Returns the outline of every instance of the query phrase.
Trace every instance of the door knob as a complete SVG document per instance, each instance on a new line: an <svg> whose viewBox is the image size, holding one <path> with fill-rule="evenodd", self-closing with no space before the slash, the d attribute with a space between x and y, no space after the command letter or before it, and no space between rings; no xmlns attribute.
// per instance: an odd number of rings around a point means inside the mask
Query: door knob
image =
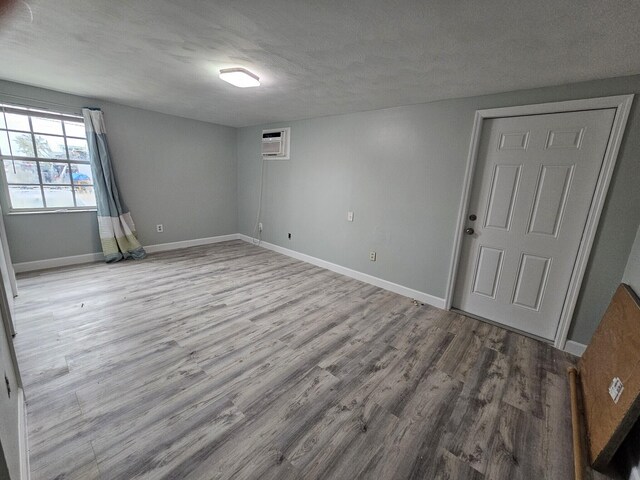
<svg viewBox="0 0 640 480"><path fill-rule="evenodd" d="M473 228L469 227L465 229L465 233L469 235L473 235L475 232Z"/></svg>
<svg viewBox="0 0 640 480"><path fill-rule="evenodd" d="M477 218L478 217L474 214L470 214L472 215L469 215L469 220L471 221L475 221Z"/></svg>

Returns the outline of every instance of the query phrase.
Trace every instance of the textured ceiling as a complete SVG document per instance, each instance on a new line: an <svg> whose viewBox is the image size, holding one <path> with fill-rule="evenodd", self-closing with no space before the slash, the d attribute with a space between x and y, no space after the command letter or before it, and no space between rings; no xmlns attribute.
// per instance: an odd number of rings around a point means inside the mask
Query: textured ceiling
<svg viewBox="0 0 640 480"><path fill-rule="evenodd" d="M11 14L0 20L0 78L231 126L240 126L359 111L445 99L640 73L640 1L571 0L463 0L421 1L399 0L232 0L30 0L17 2ZM256 89L237 89L217 79L218 69L242 65L261 76L262 86Z"/></svg>

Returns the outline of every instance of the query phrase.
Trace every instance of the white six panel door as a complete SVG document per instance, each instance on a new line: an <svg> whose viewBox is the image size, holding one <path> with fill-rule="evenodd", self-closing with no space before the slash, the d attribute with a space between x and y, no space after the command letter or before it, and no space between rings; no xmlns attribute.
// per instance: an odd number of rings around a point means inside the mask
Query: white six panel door
<svg viewBox="0 0 640 480"><path fill-rule="evenodd" d="M549 340L554 338L607 145L616 109L585 111L491 119L484 122L468 214L477 216L475 222L467 218L465 226L474 229L474 234L465 234L456 284L453 306L461 310Z"/></svg>

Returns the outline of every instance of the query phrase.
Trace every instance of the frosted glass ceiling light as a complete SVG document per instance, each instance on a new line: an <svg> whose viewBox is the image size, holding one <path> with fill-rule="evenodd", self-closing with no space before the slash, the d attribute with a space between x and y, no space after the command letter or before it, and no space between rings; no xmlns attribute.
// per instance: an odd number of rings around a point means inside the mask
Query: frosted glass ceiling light
<svg viewBox="0 0 640 480"><path fill-rule="evenodd" d="M220 70L219 78L237 87L243 88L260 86L259 77L251 72L243 68L229 68Z"/></svg>

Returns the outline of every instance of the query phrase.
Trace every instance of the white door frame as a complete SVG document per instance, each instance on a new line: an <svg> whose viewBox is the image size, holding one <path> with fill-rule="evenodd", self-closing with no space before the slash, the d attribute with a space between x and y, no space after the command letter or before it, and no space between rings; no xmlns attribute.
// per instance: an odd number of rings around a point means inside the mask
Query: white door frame
<svg viewBox="0 0 640 480"><path fill-rule="evenodd" d="M471 138L458 216L445 300L445 309L451 309L462 246L464 230L478 155L483 124L486 119L613 108L617 110L616 111L602 167L597 181L595 193L588 213L587 220L570 280L554 342L555 348L564 349L570 325L591 250L622 140L634 95L616 96L490 109L476 111Z"/></svg>

